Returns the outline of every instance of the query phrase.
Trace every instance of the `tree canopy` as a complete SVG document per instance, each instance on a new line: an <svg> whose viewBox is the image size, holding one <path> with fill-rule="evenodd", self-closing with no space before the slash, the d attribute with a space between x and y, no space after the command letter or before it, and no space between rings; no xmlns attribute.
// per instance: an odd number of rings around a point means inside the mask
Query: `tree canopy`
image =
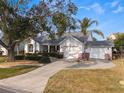
<svg viewBox="0 0 124 93"><path fill-rule="evenodd" d="M115 34L114 34L116 38L114 41L115 46L124 46L124 33L117 33Z"/></svg>
<svg viewBox="0 0 124 93"><path fill-rule="evenodd" d="M39 19L37 20L40 25L41 31L45 31L45 30L49 32L51 34L49 35L53 35L56 34L60 36L70 28L70 29L74 29L76 21L75 23L75 20L73 16L76 14L77 10L77 8L74 3L71 2L71 0L50 0L52 1L46 0L44 0L40 2L38 6L36 6L32 7L30 12L28 12L27 16L32 16L32 14L34 19ZM47 24L44 26L42 25Z"/></svg>
<svg viewBox="0 0 124 93"><path fill-rule="evenodd" d="M14 49L15 45L27 38L36 36L37 33L45 31L49 32L51 36L52 39L54 37L52 36L56 33L62 34L66 28L67 27L72 26L67 24L69 24L69 21L67 20L73 19L72 15L76 14L77 8L71 1L72 0L40 0L39 4L35 5L34 5L30 7L32 0L0 0L0 29L3 33L4 34L3 37L6 42L4 42L1 38L0 41L1 45L2 45L9 51L8 55L11 60L13 60L14 54ZM59 20L57 19L61 17L63 17ZM56 29L58 30L55 30Z"/></svg>

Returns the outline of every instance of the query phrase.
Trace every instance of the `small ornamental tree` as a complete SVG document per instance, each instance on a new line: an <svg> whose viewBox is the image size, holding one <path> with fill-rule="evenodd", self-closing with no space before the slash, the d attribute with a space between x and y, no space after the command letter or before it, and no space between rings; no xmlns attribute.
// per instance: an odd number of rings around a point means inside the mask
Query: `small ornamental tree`
<svg viewBox="0 0 124 93"><path fill-rule="evenodd" d="M114 34L116 38L114 41L115 46L124 46L124 33L117 33L115 34Z"/></svg>

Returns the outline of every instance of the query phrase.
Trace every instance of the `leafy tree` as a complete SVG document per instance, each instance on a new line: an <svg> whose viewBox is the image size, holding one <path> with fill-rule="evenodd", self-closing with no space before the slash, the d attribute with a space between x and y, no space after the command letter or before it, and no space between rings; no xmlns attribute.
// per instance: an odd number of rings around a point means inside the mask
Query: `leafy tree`
<svg viewBox="0 0 124 93"><path fill-rule="evenodd" d="M114 34L116 38L114 41L115 46L124 46L124 33L117 33L115 34Z"/></svg>
<svg viewBox="0 0 124 93"><path fill-rule="evenodd" d="M8 51L8 57L9 59L7 60L12 61L14 61L14 49L17 43L21 42L22 41L28 37L31 36L35 35L35 32L30 21L30 18L23 17L19 15L16 12L19 10L17 9L22 2L21 0L19 1L15 4L14 0L10 2L11 1L5 0L1 0L0 3L0 28L4 35L4 37L3 35L4 41L0 40L2 46L3 45ZM16 5L16 8L12 7L15 5ZM18 7L17 5L18 3ZM4 42L5 41L7 42Z"/></svg>
<svg viewBox="0 0 124 93"><path fill-rule="evenodd" d="M65 14L61 13L57 13L53 16L52 20L55 25L58 29L57 30L57 34L58 36L62 36L63 33L65 33L67 26L68 22L67 21L67 16Z"/></svg>
<svg viewBox="0 0 124 93"><path fill-rule="evenodd" d="M41 31L46 31L48 32L50 36L48 36L52 39L55 39L56 35L59 36L60 36L67 31L67 28L73 29L77 28L75 26L76 21L74 20L76 19L71 16L74 15L75 15L77 10L77 8L74 3L71 2L71 0L42 0L39 4L38 6L33 6L31 10L30 11L29 13L28 11L26 15L32 17L33 15L33 19L36 19L38 24L39 24L39 27ZM33 21L34 23L34 20Z"/></svg>
<svg viewBox="0 0 124 93"><path fill-rule="evenodd" d="M70 0L40 0L39 4L37 5L33 5L30 9L29 5L32 0L0 0L0 28L4 35L3 36L3 37L6 42L4 42L1 38L0 40L0 44L5 47L8 51L8 55L9 61L14 61L14 51L15 45L19 43L25 39L29 37L33 37L37 35L36 34L40 32L47 31L50 33L52 39L53 37L55 32L54 32L55 22L52 21L53 16L58 13L62 14L62 19L66 20L65 19L68 13L67 12L69 11L74 14L76 7L75 8L71 7L75 5L71 3ZM57 21L56 24L60 24L61 23L64 27L66 24L66 22L64 22L60 20L61 21Z"/></svg>
<svg viewBox="0 0 124 93"><path fill-rule="evenodd" d="M53 15L52 20L57 29L57 34L59 37L63 35L66 31L69 31L69 33L71 29L74 30L76 29L76 19L73 17L71 16L74 16L76 13L78 8L76 7L74 3L73 3L69 0L68 4L64 6L68 7L66 9L62 9L65 11L60 12L58 11Z"/></svg>

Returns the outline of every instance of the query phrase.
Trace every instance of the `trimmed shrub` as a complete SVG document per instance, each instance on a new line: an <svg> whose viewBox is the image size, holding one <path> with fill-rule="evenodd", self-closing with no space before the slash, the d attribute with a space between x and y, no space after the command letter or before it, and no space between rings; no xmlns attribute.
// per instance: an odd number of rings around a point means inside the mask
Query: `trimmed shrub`
<svg viewBox="0 0 124 93"><path fill-rule="evenodd" d="M32 60L36 61L40 60L41 56L37 54L27 54L25 57L26 60Z"/></svg>
<svg viewBox="0 0 124 93"><path fill-rule="evenodd" d="M15 58L15 60L24 60L25 56L26 55L16 55Z"/></svg>
<svg viewBox="0 0 124 93"><path fill-rule="evenodd" d="M46 64L51 63L50 57L48 56L41 56L41 59L40 57L39 63L45 63Z"/></svg>
<svg viewBox="0 0 124 93"><path fill-rule="evenodd" d="M42 53L43 56L48 56L58 58L63 58L63 54L55 53Z"/></svg>
<svg viewBox="0 0 124 93"><path fill-rule="evenodd" d="M24 60L25 59L25 60L33 60L33 61L38 61L39 63L46 63L46 64L51 62L54 61L52 60L53 58L58 59L58 58L63 58L63 55L58 53L40 53L40 54L31 54L31 53L29 53L25 55L17 55L17 56L15 56L15 58L16 60ZM52 57L54 57L52 58ZM52 58L52 59L51 58Z"/></svg>
<svg viewBox="0 0 124 93"><path fill-rule="evenodd" d="M63 54L59 54L58 57L58 58L62 59L63 58Z"/></svg>

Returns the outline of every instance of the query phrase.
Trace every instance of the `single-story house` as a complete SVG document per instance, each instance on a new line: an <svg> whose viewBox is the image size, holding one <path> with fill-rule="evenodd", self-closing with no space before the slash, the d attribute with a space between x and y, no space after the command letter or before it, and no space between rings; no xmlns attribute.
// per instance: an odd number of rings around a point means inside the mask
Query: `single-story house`
<svg viewBox="0 0 124 93"><path fill-rule="evenodd" d="M91 36L87 37L82 34L83 33L77 32L72 32L70 33L66 33L61 37L55 40L42 39L42 37L30 38L26 39L25 41L20 44L16 46L15 51L16 51L18 55L20 51L23 51L25 53L29 53L46 52L57 52L62 53L65 59L69 59L78 58L80 54L84 52L84 45L86 45L86 53L89 53L90 58L105 59L105 55L108 54L111 56L112 56L112 47L114 46L112 42L106 40L104 41L94 41L92 37ZM86 41L87 39L87 43Z"/></svg>
<svg viewBox="0 0 124 93"><path fill-rule="evenodd" d="M5 56L9 53L8 52L6 48L4 48L1 44L0 46L0 55Z"/></svg>

